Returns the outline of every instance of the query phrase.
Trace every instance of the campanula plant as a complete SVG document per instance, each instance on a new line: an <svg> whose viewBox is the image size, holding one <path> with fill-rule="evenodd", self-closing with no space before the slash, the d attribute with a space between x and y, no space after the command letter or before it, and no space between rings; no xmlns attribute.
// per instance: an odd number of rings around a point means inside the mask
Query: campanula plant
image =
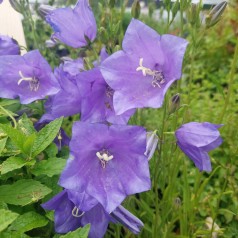
<svg viewBox="0 0 238 238"><path fill-rule="evenodd" d="M11 0L11 5L24 16L31 34L26 34L28 46L25 54L20 52L21 48L12 36L0 35L0 213L0 236L7 237L73 237L92 238L149 237L156 238L216 236L224 231L223 214L235 217L233 208L223 206L231 197L227 188L232 182L234 194L236 174L231 162L227 162L228 170L224 164L228 149L222 150L230 143L224 135L227 125L225 118L233 90L232 86L236 75L235 66L238 59L238 47L236 42L231 68L224 64L229 75L229 84L219 84L219 93L206 78L212 68L213 60L210 69L201 61L209 32L216 23L207 25L202 23L202 3L194 5L189 1L178 1L174 4L170 1L150 2L144 10L140 1L134 0L129 14L127 1L94 1L84 0L60 2L52 1L53 5L40 5L37 11L41 18L32 15L32 6L28 0ZM221 19L227 3L223 2L207 12ZM155 15L166 11L168 20L163 21L164 14ZM221 174L225 184L218 182ZM227 237L232 238L228 229ZM186 160L187 155L193 162ZM208 224L211 220L215 225Z"/></svg>

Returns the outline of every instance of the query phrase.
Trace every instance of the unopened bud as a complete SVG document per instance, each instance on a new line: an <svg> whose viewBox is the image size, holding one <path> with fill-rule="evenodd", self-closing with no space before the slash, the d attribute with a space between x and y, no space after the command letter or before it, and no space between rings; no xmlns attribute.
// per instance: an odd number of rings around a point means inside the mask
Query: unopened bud
<svg viewBox="0 0 238 238"><path fill-rule="evenodd" d="M220 20L225 9L226 9L227 3L228 2L224 1L220 3L215 6L208 14L205 18L205 24L207 28L208 26L208 28L213 26Z"/></svg>
<svg viewBox="0 0 238 238"><path fill-rule="evenodd" d="M9 0L10 3L13 9L20 13L21 13L21 10L22 8L19 0Z"/></svg>
<svg viewBox="0 0 238 238"><path fill-rule="evenodd" d="M170 103L169 110L169 114L171 114L175 112L175 111L179 109L180 105L180 96L178 92L177 94L176 94L171 98Z"/></svg>
<svg viewBox="0 0 238 238"><path fill-rule="evenodd" d="M46 39L45 44L47 48L51 48L55 46L57 43L54 41L50 39L48 40L47 41Z"/></svg>
<svg viewBox="0 0 238 238"><path fill-rule="evenodd" d="M210 237L215 238L217 238L220 232L221 234L222 232L220 228L214 221L211 217L207 217L205 223L206 226L208 230L212 231L212 236Z"/></svg>
<svg viewBox="0 0 238 238"><path fill-rule="evenodd" d="M149 160L151 159L157 147L158 141L158 136L156 135L156 131L152 132L147 132L146 150L145 155L148 159Z"/></svg>
<svg viewBox="0 0 238 238"><path fill-rule="evenodd" d="M133 5L132 3L131 13L132 17L137 19L138 17L139 19L141 9L139 0L134 0Z"/></svg>
<svg viewBox="0 0 238 238"><path fill-rule="evenodd" d="M47 5L41 4L38 9L38 12L41 17L44 18L50 13L57 8L54 7L49 5Z"/></svg>
<svg viewBox="0 0 238 238"><path fill-rule="evenodd" d="M114 8L115 4L115 0L109 0L109 6L110 8Z"/></svg>
<svg viewBox="0 0 238 238"><path fill-rule="evenodd" d="M178 197L177 196L174 200L174 205L176 209L179 209L180 208L182 203L180 198Z"/></svg>
<svg viewBox="0 0 238 238"><path fill-rule="evenodd" d="M200 17L200 13L201 7L200 3L194 4L192 3L189 9L188 10L188 19L191 25L194 26L200 26L201 22Z"/></svg>

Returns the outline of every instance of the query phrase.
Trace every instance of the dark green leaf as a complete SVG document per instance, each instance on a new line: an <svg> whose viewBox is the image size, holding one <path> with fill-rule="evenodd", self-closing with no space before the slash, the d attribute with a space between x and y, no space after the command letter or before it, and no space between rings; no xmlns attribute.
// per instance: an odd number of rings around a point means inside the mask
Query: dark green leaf
<svg viewBox="0 0 238 238"><path fill-rule="evenodd" d="M0 238L30 238L30 237L22 233L21 233L14 231L8 231L0 233Z"/></svg>
<svg viewBox="0 0 238 238"><path fill-rule="evenodd" d="M31 120L25 115L27 114L23 114L23 115L18 121L18 128L21 129L24 134L29 135L35 133L36 131Z"/></svg>
<svg viewBox="0 0 238 238"><path fill-rule="evenodd" d="M32 212L29 212L19 216L11 225L9 228L9 230L18 231L16 232L23 233L29 231L35 228L42 227L46 225L47 225L48 221L46 218L35 212L31 211Z"/></svg>
<svg viewBox="0 0 238 238"><path fill-rule="evenodd" d="M58 133L60 129L63 119L64 118L58 118L47 125L37 133L37 136L33 145L32 151L33 155L33 157L40 153L41 152L48 146L49 146L52 141L54 140Z"/></svg>
<svg viewBox="0 0 238 238"><path fill-rule="evenodd" d="M43 185L39 182L31 179L25 180L27 179L22 179L24 180L20 180L15 183L11 185L6 185L0 186L0 201L2 201L8 204L21 205L23 206L37 201L45 196L51 192L51 189Z"/></svg>

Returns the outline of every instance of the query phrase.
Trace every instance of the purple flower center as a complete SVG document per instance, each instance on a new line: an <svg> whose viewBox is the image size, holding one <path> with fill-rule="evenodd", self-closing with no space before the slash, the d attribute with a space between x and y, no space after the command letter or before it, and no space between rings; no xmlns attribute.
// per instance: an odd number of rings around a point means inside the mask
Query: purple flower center
<svg viewBox="0 0 238 238"><path fill-rule="evenodd" d="M106 149L102 149L102 150L96 153L96 155L100 161L103 169L104 168L105 168L107 163L111 160L112 160L114 156L107 150Z"/></svg>
<svg viewBox="0 0 238 238"><path fill-rule="evenodd" d="M114 91L108 84L106 87L106 95L109 99L110 98L113 96L114 92Z"/></svg>
<svg viewBox="0 0 238 238"><path fill-rule="evenodd" d="M78 208L75 206L72 211L72 216L76 217L79 218L77 217L82 217L85 213L86 212L81 212L81 214L78 212L80 211L79 208Z"/></svg>
<svg viewBox="0 0 238 238"><path fill-rule="evenodd" d="M163 72L159 70L152 70L149 68L143 66L143 58L140 58L139 63L139 67L136 68L136 71L142 71L143 76L148 76L146 75L152 76L152 81L151 83L153 87L157 87L161 88L161 85L165 83L165 78Z"/></svg>
<svg viewBox="0 0 238 238"><path fill-rule="evenodd" d="M38 80L35 76L31 77L27 77L23 76L22 72L20 71L19 70L19 74L21 78L18 81L18 85L20 85L23 81L27 81L29 82L29 86L31 91L38 91L40 85L39 78Z"/></svg>

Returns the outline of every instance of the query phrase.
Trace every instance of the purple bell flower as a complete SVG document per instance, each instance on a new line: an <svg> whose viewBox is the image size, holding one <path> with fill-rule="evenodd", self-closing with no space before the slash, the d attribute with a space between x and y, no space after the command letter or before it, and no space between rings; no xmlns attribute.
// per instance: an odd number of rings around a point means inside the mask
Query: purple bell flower
<svg viewBox="0 0 238 238"><path fill-rule="evenodd" d="M210 172L212 168L211 169L211 164L208 152L218 147L222 143L222 139L218 130L222 125L213 124L208 122L201 123L195 122L191 122L181 126L175 133L177 140L177 144L184 153L194 162L196 167L201 171L205 171Z"/></svg>
<svg viewBox="0 0 238 238"><path fill-rule="evenodd" d="M114 125L110 126L102 124L92 124L84 122L75 122L72 131L72 138L70 142L70 150L72 158L68 159L66 167L62 173L60 179L59 184L66 189L73 190L81 193L84 192L93 197L100 203L109 214L118 207L127 195L138 193L149 190L151 185L147 156L143 155L146 150L146 133L144 128L137 126Z"/></svg>
<svg viewBox="0 0 238 238"><path fill-rule="evenodd" d="M92 70L81 73L78 77L77 84L83 94L81 109L81 120L89 122L108 122L114 124L127 124L129 119L134 113L136 109L131 109L120 115L116 115L114 110L113 101L114 89L113 91L105 81L99 69L97 68L92 69Z"/></svg>
<svg viewBox="0 0 238 238"><path fill-rule="evenodd" d="M5 35L0 35L0 56L7 55L19 55L20 53L20 48L17 42L17 41L10 37Z"/></svg>
<svg viewBox="0 0 238 238"><path fill-rule="evenodd" d="M5 98L14 99L19 97L22 104L28 104L36 100L45 98L46 96L55 94L59 91L60 87L56 79L53 74L50 66L46 60L42 56L38 50L34 50L27 53L23 56L14 55L0 56L0 97Z"/></svg>
<svg viewBox="0 0 238 238"><path fill-rule="evenodd" d="M81 109L81 94L76 84L76 77L83 69L83 59L77 59L75 60L68 60L55 69L55 75L59 83L61 88L59 92L53 96L50 96L47 100L45 104L45 108L46 112L40 120L40 122L51 121L62 116L69 116L80 113Z"/></svg>
<svg viewBox="0 0 238 238"><path fill-rule="evenodd" d="M103 76L110 87L115 91L113 99L114 110L118 116L129 109L147 107L158 108L162 106L164 96L167 90L173 82L181 77L181 74L183 58L188 42L185 40L179 37L171 35L158 35L157 32L138 20L132 19L132 20L127 29L122 45L123 50L117 52L113 54L104 61L101 66L101 71Z"/></svg>
<svg viewBox="0 0 238 238"><path fill-rule="evenodd" d="M55 225L55 229L57 233L66 233L75 230L80 227L82 227L89 223L91 225L89 234L88 238L102 238L106 232L109 222L113 222L115 223L119 222L124 225L134 233L137 234L140 232L140 228L144 225L141 221L127 210L121 206L118 207L109 215L97 201L88 195L84 193L78 193L74 191L68 190L64 190L58 194L49 201L41 205L45 210L55 210L55 220L54 218Z"/></svg>
<svg viewBox="0 0 238 238"><path fill-rule="evenodd" d="M50 11L46 16L46 20L51 26L55 32L52 36L53 39L57 39L69 46L76 48L82 47L88 45L87 38L91 41L95 40L97 29L96 22L92 11L89 5L88 0L78 0L74 9L68 8L59 8L55 10Z"/></svg>

